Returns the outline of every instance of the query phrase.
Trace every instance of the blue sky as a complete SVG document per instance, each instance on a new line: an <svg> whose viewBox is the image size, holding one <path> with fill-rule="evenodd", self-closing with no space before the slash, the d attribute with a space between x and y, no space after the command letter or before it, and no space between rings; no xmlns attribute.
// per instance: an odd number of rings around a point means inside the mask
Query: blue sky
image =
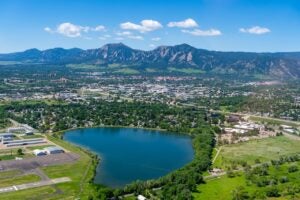
<svg viewBox="0 0 300 200"><path fill-rule="evenodd" d="M160 45L172 45L186 43L199 48L226 51L254 51L259 52L274 51L300 51L300 1L296 0L0 0L0 53L20 51L31 48L45 49L56 47L70 48L75 47L86 49L100 47L107 43L122 42L134 48L147 50L152 49Z"/></svg>

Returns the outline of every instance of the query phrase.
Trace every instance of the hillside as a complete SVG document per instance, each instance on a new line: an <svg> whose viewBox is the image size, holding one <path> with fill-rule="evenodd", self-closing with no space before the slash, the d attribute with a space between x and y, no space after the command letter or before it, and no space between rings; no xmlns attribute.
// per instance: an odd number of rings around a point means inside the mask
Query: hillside
<svg viewBox="0 0 300 200"><path fill-rule="evenodd" d="M57 48L41 51L37 49L32 49L22 52L6 54L0 54L0 61L15 61L29 63L60 64L88 64L106 67L127 68L139 71L170 71L183 72L190 71L191 73L196 72L206 73L227 74L250 75L266 75L279 78L300 78L300 53L296 52L286 53L259 53L237 52L229 52L211 51L202 49L198 49L186 44L171 46L162 46L150 51L145 51L133 49L121 43L116 44L107 44L100 48L84 50L76 48L70 49Z"/></svg>

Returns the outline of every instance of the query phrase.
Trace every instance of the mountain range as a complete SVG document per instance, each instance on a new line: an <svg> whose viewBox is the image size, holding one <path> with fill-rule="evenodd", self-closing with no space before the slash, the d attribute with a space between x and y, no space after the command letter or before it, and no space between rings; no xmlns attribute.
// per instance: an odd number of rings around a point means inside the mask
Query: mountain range
<svg viewBox="0 0 300 200"><path fill-rule="evenodd" d="M147 51L133 49L120 42L115 44L106 44L100 48L84 50L77 48L67 49L57 48L41 51L37 49L30 49L23 52L4 54L0 54L0 61L15 61L25 63L56 64L62 65L73 64L85 64L99 66L108 68L112 66L120 69L124 68L139 71L146 71L150 72L161 71L173 71L185 73L207 73L226 74L249 75L265 75L280 78L300 78L300 52L272 53L229 52L213 51L203 49L199 49L186 44L182 44L173 46L160 46L153 50Z"/></svg>

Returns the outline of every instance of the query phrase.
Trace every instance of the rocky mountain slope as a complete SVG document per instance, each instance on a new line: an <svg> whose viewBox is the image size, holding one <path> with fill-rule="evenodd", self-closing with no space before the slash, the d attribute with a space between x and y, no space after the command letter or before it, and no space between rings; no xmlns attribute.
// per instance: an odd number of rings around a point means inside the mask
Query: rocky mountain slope
<svg viewBox="0 0 300 200"><path fill-rule="evenodd" d="M145 51L133 49L121 43L115 44L107 44L100 48L84 50L76 48L70 49L55 48L43 51L36 49L32 49L22 52L6 54L0 54L0 61L14 61L30 63L61 64L92 64L102 66L108 66L112 64L116 64L120 67L129 67L138 70L142 70L149 68L156 70L163 71L169 68L182 69L189 69L200 70L206 73L231 74L262 75L266 75L278 77L283 77L300 78L300 52L282 53L259 53L237 52L230 52L210 51L202 49L198 49L186 44L171 46L162 46L150 51Z"/></svg>

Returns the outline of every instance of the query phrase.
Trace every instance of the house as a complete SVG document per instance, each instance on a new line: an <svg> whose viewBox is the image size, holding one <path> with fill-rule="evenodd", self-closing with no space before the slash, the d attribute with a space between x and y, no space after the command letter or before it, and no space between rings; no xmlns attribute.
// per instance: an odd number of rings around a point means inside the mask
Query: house
<svg viewBox="0 0 300 200"><path fill-rule="evenodd" d="M48 154L44 151L46 150L35 149L34 151L33 149L33 154L36 156L43 156Z"/></svg>
<svg viewBox="0 0 300 200"><path fill-rule="evenodd" d="M147 200L147 198L142 195L138 195L137 198L137 200Z"/></svg>
<svg viewBox="0 0 300 200"><path fill-rule="evenodd" d="M53 154L57 154L66 152L61 148L56 146L51 146L53 147L48 147L44 148L44 150L48 155Z"/></svg>

